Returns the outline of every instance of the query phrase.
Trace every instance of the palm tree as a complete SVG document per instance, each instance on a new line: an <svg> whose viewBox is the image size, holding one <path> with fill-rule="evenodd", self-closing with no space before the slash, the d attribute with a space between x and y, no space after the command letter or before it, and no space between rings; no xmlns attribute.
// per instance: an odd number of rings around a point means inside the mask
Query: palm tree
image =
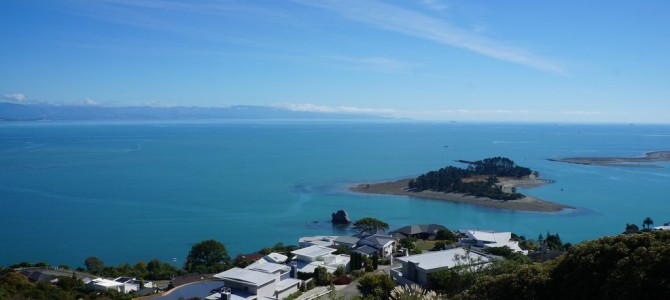
<svg viewBox="0 0 670 300"><path fill-rule="evenodd" d="M643 221L643 229L645 226L648 230L652 224L653 225L654 222L653 221L650 217L646 217Z"/></svg>

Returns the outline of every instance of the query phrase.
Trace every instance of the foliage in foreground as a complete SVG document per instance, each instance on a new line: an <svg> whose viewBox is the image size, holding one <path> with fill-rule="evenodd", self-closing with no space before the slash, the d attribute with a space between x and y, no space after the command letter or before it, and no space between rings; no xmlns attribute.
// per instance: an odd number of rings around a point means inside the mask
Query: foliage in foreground
<svg viewBox="0 0 670 300"><path fill-rule="evenodd" d="M483 276L469 289L461 294L461 297L471 299L626 299L663 299L670 295L670 255L670 231L653 231L648 233L633 235L618 235L582 243L571 248L566 254L551 262L521 265L499 274Z"/></svg>

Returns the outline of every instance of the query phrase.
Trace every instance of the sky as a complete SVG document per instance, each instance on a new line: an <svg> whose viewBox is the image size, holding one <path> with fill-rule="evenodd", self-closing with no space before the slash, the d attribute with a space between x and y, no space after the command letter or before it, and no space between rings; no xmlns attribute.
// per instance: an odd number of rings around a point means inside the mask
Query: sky
<svg viewBox="0 0 670 300"><path fill-rule="evenodd" d="M0 1L0 97L6 102L118 106L137 105L226 107L236 105L265 105L301 111L352 112L421 120L670 123L670 1L568 1L362 0L53 0Z"/></svg>

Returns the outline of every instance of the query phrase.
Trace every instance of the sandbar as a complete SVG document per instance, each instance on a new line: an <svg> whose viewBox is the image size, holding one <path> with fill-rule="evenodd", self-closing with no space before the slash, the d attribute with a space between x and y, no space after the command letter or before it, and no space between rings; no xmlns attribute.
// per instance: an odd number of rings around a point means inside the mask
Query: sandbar
<svg viewBox="0 0 670 300"><path fill-rule="evenodd" d="M574 208L556 203L545 201L535 197L527 196L521 199L504 201L492 199L484 197L479 197L458 193L449 193L430 191L415 192L408 189L408 183L411 178L389 182L375 183L365 183L350 187L349 191L360 193L395 195L402 195L417 198L437 200L469 204L498 209L505 209L519 211L546 212L557 212L567 208ZM500 179L501 183L505 188L518 187L530 188L538 186L552 182L552 181L540 179L510 179Z"/></svg>
<svg viewBox="0 0 670 300"><path fill-rule="evenodd" d="M670 161L670 151L656 151L645 153L645 155L640 157L578 157L555 159L549 159L547 160L552 161L577 164L588 165L619 167L655 168L660 168L661 166L649 164L644 164L642 163L657 162L665 162Z"/></svg>

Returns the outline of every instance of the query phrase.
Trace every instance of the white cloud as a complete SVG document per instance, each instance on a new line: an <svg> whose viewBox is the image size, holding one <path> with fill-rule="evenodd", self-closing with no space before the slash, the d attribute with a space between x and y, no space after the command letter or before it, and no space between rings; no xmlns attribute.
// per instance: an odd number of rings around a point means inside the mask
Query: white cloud
<svg viewBox="0 0 670 300"><path fill-rule="evenodd" d="M309 103L279 103L272 106L279 108L285 109L293 111L308 112L335 113L349 113L366 114L386 116L391 116L396 115L397 111L393 109L383 108L364 108L348 106L340 106L334 107L321 105L317 105Z"/></svg>
<svg viewBox="0 0 670 300"><path fill-rule="evenodd" d="M444 10L448 8L448 5L439 0L420 0L421 3L425 6L434 10Z"/></svg>
<svg viewBox="0 0 670 300"><path fill-rule="evenodd" d="M20 93L16 93L12 94L7 94L3 95L3 99L9 100L17 102L24 102L27 98L24 94Z"/></svg>
<svg viewBox="0 0 670 300"><path fill-rule="evenodd" d="M537 121L541 122L546 121L574 121L578 122L593 121L600 121L600 119L591 119L596 118L611 116L611 113L596 111L548 111L516 109L454 109L432 110L401 110L389 108L365 108L349 106L334 106L320 105L309 103L281 103L272 106L279 108L295 111L330 113L354 113L397 118L405 118L417 120L441 121L450 120L475 121L504 121L533 122Z"/></svg>
<svg viewBox="0 0 670 300"><path fill-rule="evenodd" d="M490 39L472 30L468 30L455 27L445 21L425 14L382 2L370 0L366 1L352 0L292 0L295 2L332 11L348 19L368 24L374 27L432 41L446 45L466 49L487 56L501 60L519 64L554 73L565 74L565 70L555 62L538 56L523 48L511 46Z"/></svg>
<svg viewBox="0 0 670 300"><path fill-rule="evenodd" d="M86 97L86 98L75 101L71 104L77 105L86 106L94 106L99 105L99 103L91 98L90 97Z"/></svg>
<svg viewBox="0 0 670 300"><path fill-rule="evenodd" d="M339 68L343 68L369 72L399 73L410 72L420 66L420 64L405 62L392 58L380 56L362 57L356 57L340 55L331 55L329 56L322 56L323 59L335 62Z"/></svg>

